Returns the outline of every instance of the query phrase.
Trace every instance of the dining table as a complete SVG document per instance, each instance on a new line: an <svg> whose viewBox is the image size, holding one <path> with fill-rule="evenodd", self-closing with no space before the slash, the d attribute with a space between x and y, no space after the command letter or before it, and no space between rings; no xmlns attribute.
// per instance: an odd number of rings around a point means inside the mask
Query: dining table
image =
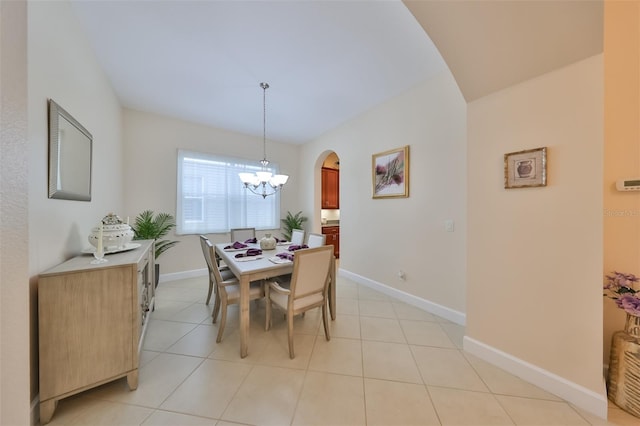
<svg viewBox="0 0 640 426"><path fill-rule="evenodd" d="M262 250L262 254L255 256L246 256L248 250L260 249L260 245L256 243L244 243L240 244L234 243L221 243L215 244L215 250L220 258L229 268L238 279L240 290L239 317L240 329L240 358L245 358L248 353L250 322L250 301L249 292L250 282L264 280L293 273L293 261L282 259L276 255L280 253L296 253L289 251L290 243L278 243L274 250ZM331 319L336 320L336 300L335 257L331 259L330 276L328 300ZM246 245L246 247L234 248L234 244L237 247L241 245Z"/></svg>

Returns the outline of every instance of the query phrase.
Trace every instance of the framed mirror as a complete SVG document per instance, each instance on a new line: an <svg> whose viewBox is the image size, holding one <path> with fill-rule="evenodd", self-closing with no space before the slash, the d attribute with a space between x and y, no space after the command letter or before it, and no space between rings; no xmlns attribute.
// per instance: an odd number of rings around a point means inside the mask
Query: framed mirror
<svg viewBox="0 0 640 426"><path fill-rule="evenodd" d="M87 201L91 199L92 136L77 120L50 98L48 102L49 122L49 189L48 198Z"/></svg>

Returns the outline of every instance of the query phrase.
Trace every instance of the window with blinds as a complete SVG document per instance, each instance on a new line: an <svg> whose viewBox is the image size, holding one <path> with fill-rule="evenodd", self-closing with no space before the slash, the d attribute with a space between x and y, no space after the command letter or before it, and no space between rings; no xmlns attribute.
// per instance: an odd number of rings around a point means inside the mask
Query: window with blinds
<svg viewBox="0 0 640 426"><path fill-rule="evenodd" d="M261 170L261 166L255 162L236 158L179 150L177 169L177 185L176 234L185 234L225 233L234 228L253 227L259 230L280 229L280 192L266 198L246 190L238 177L238 173L245 172L253 173ZM276 164L270 163L267 170L275 174L278 172Z"/></svg>

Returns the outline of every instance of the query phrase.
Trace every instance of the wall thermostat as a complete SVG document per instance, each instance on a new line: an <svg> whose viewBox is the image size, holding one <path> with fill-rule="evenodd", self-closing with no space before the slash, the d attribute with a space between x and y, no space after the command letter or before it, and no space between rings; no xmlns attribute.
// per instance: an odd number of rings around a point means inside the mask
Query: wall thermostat
<svg viewBox="0 0 640 426"><path fill-rule="evenodd" d="M630 179L621 179L616 182L616 189L619 191L640 191L640 178L632 178Z"/></svg>

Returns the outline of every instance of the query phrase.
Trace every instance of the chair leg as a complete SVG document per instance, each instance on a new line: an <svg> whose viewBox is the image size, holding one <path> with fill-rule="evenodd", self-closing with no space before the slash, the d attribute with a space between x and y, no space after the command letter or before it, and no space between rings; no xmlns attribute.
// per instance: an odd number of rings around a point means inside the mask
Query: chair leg
<svg viewBox="0 0 640 426"><path fill-rule="evenodd" d="M288 341L289 347L290 359L294 359L295 355L294 356L293 335L293 322L294 316L291 312L288 316L287 314L288 320Z"/></svg>
<svg viewBox="0 0 640 426"><path fill-rule="evenodd" d="M327 303L322 304L322 314L324 327L325 335L326 340L329 341L330 339L330 333L328 320Z"/></svg>
<svg viewBox="0 0 640 426"><path fill-rule="evenodd" d="M226 324L227 310L227 303L221 303L221 308L222 312L221 313L221 317L219 325L219 328L216 340L217 343L221 342L224 330Z"/></svg>
<svg viewBox="0 0 640 426"><path fill-rule="evenodd" d="M206 305L209 305L211 297L213 290L213 283L210 279L209 281L209 286L208 293L206 301Z"/></svg>
<svg viewBox="0 0 640 426"><path fill-rule="evenodd" d="M217 291L215 295L215 299L214 306L212 316L213 318L212 323L216 323L217 317L220 310L220 303L221 305L219 294L218 296Z"/></svg>

